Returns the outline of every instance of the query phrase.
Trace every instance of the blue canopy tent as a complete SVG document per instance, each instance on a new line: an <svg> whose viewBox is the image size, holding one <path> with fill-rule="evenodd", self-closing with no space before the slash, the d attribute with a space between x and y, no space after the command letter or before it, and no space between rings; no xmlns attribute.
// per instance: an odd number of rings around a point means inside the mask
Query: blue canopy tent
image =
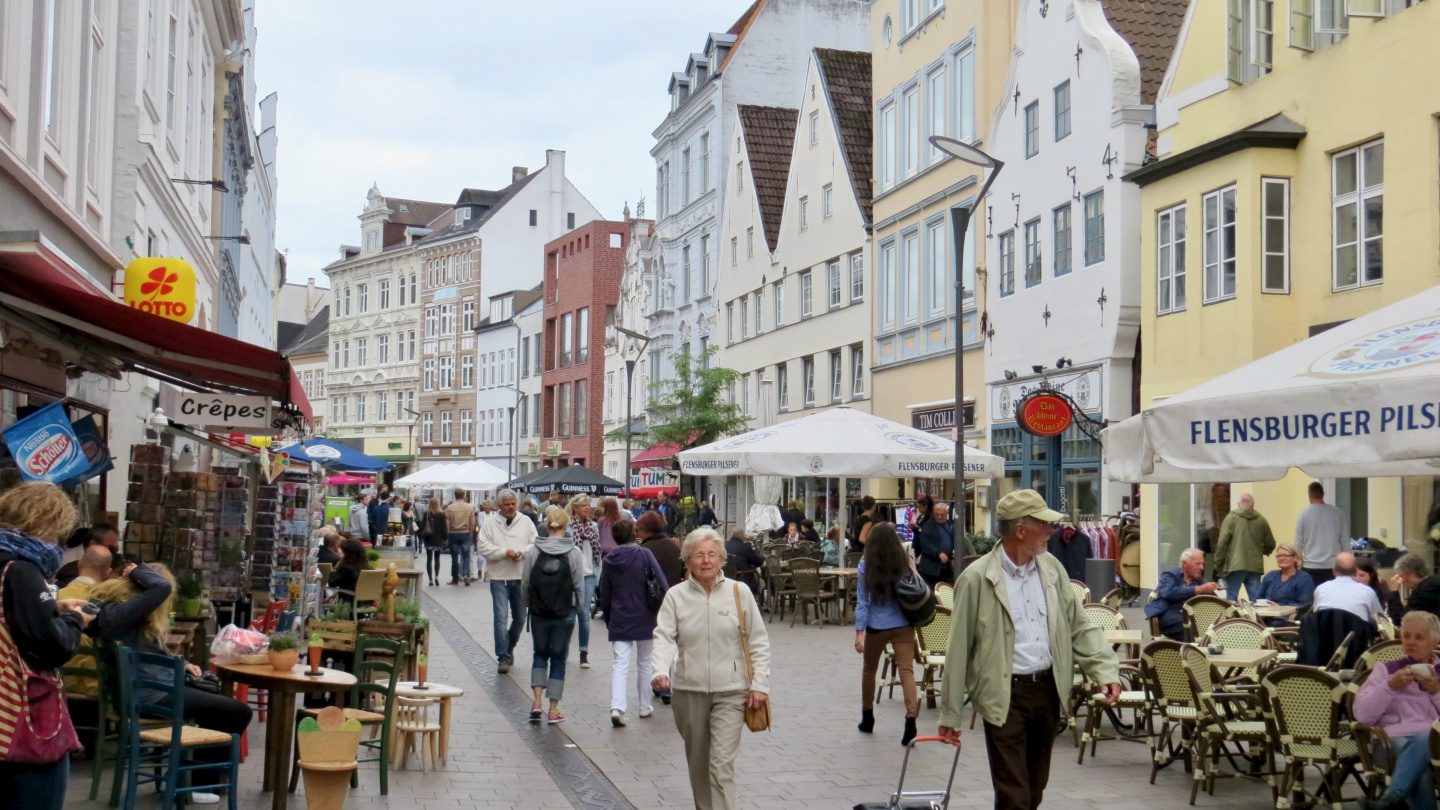
<svg viewBox="0 0 1440 810"><path fill-rule="evenodd" d="M313 463L330 469L371 472L383 472L392 469L392 464L322 438L313 438L306 442L279 449L295 460Z"/></svg>

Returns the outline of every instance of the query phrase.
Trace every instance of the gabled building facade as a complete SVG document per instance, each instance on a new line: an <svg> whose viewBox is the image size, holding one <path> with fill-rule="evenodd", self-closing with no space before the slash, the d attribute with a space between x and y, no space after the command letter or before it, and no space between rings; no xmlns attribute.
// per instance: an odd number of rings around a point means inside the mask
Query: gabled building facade
<svg viewBox="0 0 1440 810"><path fill-rule="evenodd" d="M622 429L628 424L631 431L644 423L646 406L649 401L649 356L640 342L610 327L619 326L640 334L645 332L643 279L647 276L647 268L655 260L658 247L654 220L644 218L644 201L641 201L633 218L627 205L624 217L630 228L620 293L614 321L607 324L605 347L605 376L602 421L605 438L605 455L604 474L625 483L627 474L626 432ZM642 450L632 438L629 444L631 458Z"/></svg>
<svg viewBox="0 0 1440 810"><path fill-rule="evenodd" d="M522 331L518 320L542 298L539 286L530 290L513 290L490 298L485 316L474 329L475 351L475 405L473 434L462 424L461 440L474 445L474 456L514 476L519 474L512 460L526 448L517 446L517 422L522 417L528 418L529 414L524 412L516 364L527 360L523 353L529 342L522 344Z"/></svg>

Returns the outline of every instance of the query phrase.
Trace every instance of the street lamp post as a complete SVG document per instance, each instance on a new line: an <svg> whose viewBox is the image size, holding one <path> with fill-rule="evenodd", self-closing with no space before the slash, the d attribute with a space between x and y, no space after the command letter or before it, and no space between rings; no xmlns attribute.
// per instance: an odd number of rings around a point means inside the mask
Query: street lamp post
<svg viewBox="0 0 1440 810"><path fill-rule="evenodd" d="M929 140L932 145L949 155L981 169L991 169L971 207L958 206L951 209L954 250L955 318L954 324L955 380L954 424L955 428L955 469L956 511L962 533L967 530L967 517L964 475L964 416L963 301L963 252L968 227L975 208L979 206L1003 166L1002 162L963 142L942 136L932 136Z"/></svg>
<svg viewBox="0 0 1440 810"><path fill-rule="evenodd" d="M627 377L627 403L626 408L625 439L626 445L624 474L626 491L630 491L630 469L632 454L633 417L632 412L633 390L633 372L639 357L643 356L644 351L651 339L649 336L617 325L615 330L625 336L641 342L635 359L625 358Z"/></svg>

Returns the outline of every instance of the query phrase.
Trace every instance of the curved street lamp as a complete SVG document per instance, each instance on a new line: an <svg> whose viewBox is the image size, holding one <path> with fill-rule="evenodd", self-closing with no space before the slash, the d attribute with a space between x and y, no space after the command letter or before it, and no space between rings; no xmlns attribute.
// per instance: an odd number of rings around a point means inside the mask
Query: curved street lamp
<svg viewBox="0 0 1440 810"><path fill-rule="evenodd" d="M964 473L964 373L962 320L963 316L963 259L964 245L970 220L1003 166L1002 162L965 142L942 136L932 136L928 139L932 146L961 161L991 171L984 181L972 207L956 206L951 209L952 227L954 246L954 279L956 298L956 307L954 329L955 353L955 400L954 404L955 448L955 471L956 513L960 523L960 531L965 533L967 518Z"/></svg>

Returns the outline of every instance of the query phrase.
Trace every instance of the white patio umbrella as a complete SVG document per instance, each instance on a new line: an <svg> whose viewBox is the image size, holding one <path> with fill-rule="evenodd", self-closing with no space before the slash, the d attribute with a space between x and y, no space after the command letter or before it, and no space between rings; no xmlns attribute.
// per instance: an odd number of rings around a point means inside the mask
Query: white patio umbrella
<svg viewBox="0 0 1440 810"><path fill-rule="evenodd" d="M1109 478L1116 481L1147 483L1182 483L1277 480L1295 467L1316 478L1380 477L1436 474L1440 466L1440 290L1440 285L1269 355L1155 405L1103 431Z"/></svg>
<svg viewBox="0 0 1440 810"><path fill-rule="evenodd" d="M458 468L463 465L456 463L445 463L423 468L416 472L396 480L393 486L407 488L418 489L437 485L438 477L446 475L448 471Z"/></svg>
<svg viewBox="0 0 1440 810"><path fill-rule="evenodd" d="M837 407L714 442L678 453L682 473L703 476L748 475L854 477L950 477L954 475L954 442L877 416L846 407ZM965 479L997 478L1004 475L1004 460L974 448L965 447Z"/></svg>
<svg viewBox="0 0 1440 810"><path fill-rule="evenodd" d="M431 486L467 490L484 490L493 489L506 483L510 478L508 473L483 460L477 459L472 461L456 464L442 465L446 469L432 468L437 471L427 483Z"/></svg>

